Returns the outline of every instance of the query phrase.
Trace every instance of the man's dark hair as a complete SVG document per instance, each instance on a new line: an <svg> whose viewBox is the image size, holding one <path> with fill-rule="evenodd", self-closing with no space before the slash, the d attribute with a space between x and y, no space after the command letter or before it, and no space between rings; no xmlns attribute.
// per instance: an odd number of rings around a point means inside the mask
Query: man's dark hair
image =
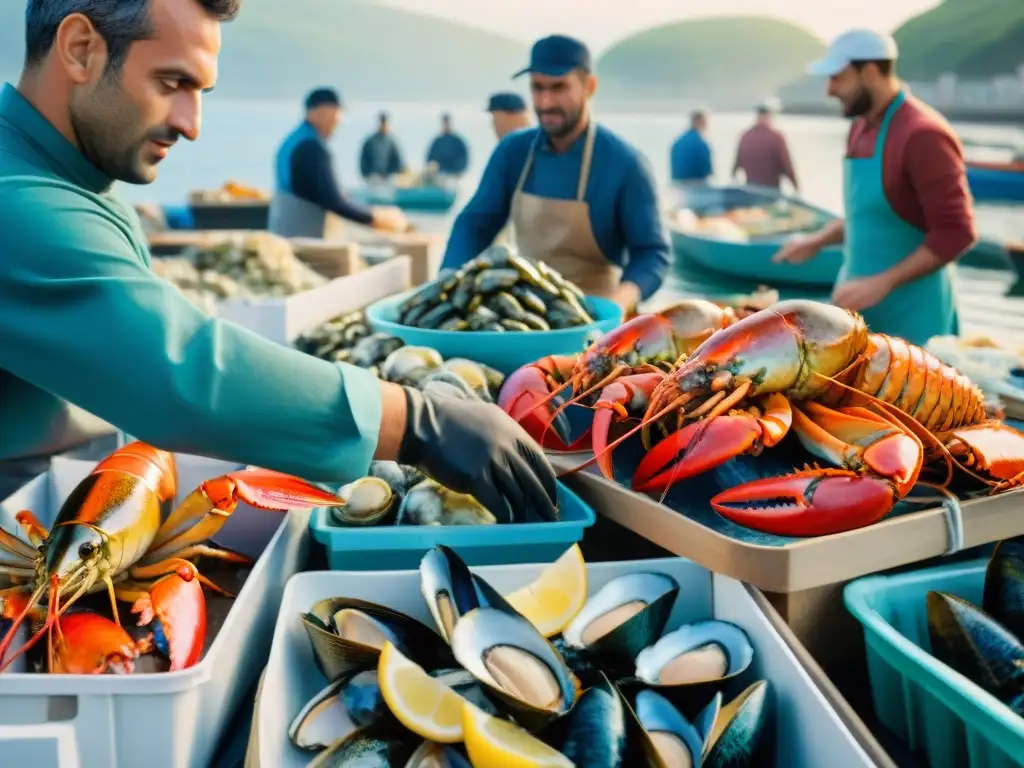
<svg viewBox="0 0 1024 768"><path fill-rule="evenodd" d="M872 64L875 65L883 76L888 76L894 71L894 60L856 60L849 62L858 72L862 70L868 65Z"/></svg>
<svg viewBox="0 0 1024 768"><path fill-rule="evenodd" d="M25 13L26 29L26 65L30 66L38 63L47 55L54 44L58 27L66 17L78 13L87 16L107 44L109 56L107 72L119 70L132 43L148 38L152 33L148 8L149 0L28 0ZM239 11L242 0L193 0L219 21L230 21Z"/></svg>
<svg viewBox="0 0 1024 768"><path fill-rule="evenodd" d="M690 117L691 125L696 124L698 121L706 119L706 115L705 111L701 110L695 110L691 112Z"/></svg>

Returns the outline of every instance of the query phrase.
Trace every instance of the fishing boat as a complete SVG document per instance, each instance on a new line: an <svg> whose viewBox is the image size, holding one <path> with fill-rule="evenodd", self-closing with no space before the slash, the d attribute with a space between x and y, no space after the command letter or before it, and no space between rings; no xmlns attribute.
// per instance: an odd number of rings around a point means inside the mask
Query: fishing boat
<svg viewBox="0 0 1024 768"><path fill-rule="evenodd" d="M842 247L836 246L825 248L811 261L798 265L772 263L772 257L791 237L815 231L837 218L836 214L770 188L746 186L679 185L673 189L676 195L669 225L676 258L677 271L691 265L732 277L773 286L797 286L822 289L833 285L842 263ZM981 269L1013 270L1005 246L991 239L984 238L958 260L959 265Z"/></svg>
<svg viewBox="0 0 1024 768"><path fill-rule="evenodd" d="M677 195L669 226L674 250L678 255L707 269L739 278L773 285L832 286L842 264L842 247L834 246L824 249L815 259L800 265L772 263L772 257L792 236L815 231L836 218L835 214L774 189L748 186L679 185L673 189Z"/></svg>
<svg viewBox="0 0 1024 768"><path fill-rule="evenodd" d="M1024 158L1011 162L989 162L967 161L967 179L972 194L977 201L1024 202Z"/></svg>

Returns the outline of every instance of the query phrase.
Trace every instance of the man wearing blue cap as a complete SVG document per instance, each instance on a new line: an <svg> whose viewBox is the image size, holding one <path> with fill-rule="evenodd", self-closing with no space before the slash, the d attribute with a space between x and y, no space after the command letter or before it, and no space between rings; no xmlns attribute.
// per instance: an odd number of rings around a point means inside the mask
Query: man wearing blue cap
<svg viewBox="0 0 1024 768"><path fill-rule="evenodd" d="M520 95L512 92L500 92L492 95L489 100L487 111L492 115L492 124L496 137L500 141L508 134L529 126L530 122L525 101Z"/></svg>
<svg viewBox="0 0 1024 768"><path fill-rule="evenodd" d="M401 214L391 208L371 209L343 195L335 177L328 142L341 121L342 103L339 94L332 88L317 88L308 94L305 101L305 119L284 141L277 152L275 163L275 191L269 213L269 229L276 234L287 237L324 237L326 213L330 212L350 221L388 231L404 231L408 226Z"/></svg>
<svg viewBox="0 0 1024 768"><path fill-rule="evenodd" d="M511 221L519 251L526 257L549 264L588 293L611 298L627 311L659 289L670 262L670 246L660 218L655 181L642 154L593 119L588 105L597 85L586 45L566 36L553 36L538 41L532 48L530 65L515 76L529 73L533 106L541 125L505 136L489 159L478 189L454 224L441 268L457 268L489 246L506 223Z"/></svg>
<svg viewBox="0 0 1024 768"><path fill-rule="evenodd" d="M844 263L831 299L835 304L861 313L872 331L902 338L920 346L936 335L957 334L958 324L953 284L953 262L974 244L976 235L961 146L950 125L936 112L906 93L894 73L898 47L892 37L868 30L853 30L834 39L824 57L810 66L810 73L828 77L828 94L841 102L846 116L853 118L844 163L844 196L845 217L812 236L792 241L775 256L776 261L799 263L811 259L826 245L844 243Z"/></svg>

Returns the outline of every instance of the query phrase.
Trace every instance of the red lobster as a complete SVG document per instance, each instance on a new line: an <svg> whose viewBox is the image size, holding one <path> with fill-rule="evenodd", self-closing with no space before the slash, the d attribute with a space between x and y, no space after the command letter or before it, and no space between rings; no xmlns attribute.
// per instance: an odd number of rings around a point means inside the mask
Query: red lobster
<svg viewBox="0 0 1024 768"><path fill-rule="evenodd" d="M657 380L681 358L693 350L714 332L736 322L736 311L701 299L687 299L657 313L638 315L601 337L584 352L576 356L549 356L518 369L509 376L499 393L498 404L546 448L561 451L577 451L591 448L590 429L572 443L568 443L568 430L561 412L570 405L579 403L592 405L599 392L618 380L629 379L624 386L629 390L644 383ZM567 386L571 386L571 398L556 408L552 403ZM636 380L635 375L648 378Z"/></svg>
<svg viewBox="0 0 1024 768"><path fill-rule="evenodd" d="M28 510L16 516L33 546L0 528L0 573L7 574L16 585L0 591L0 615L14 621L0 645L0 662L4 659L20 624L28 617L43 625L2 667L47 635L49 671L100 673L109 668L129 671L133 658L154 646L169 655L172 671L196 664L205 642L206 612L201 584L220 593L224 591L200 574L191 560L204 556L236 563L251 563L248 557L207 545L241 501L270 510L342 505L342 500L298 478L267 470L251 469L208 480L173 508L178 486L173 455L137 441L119 449L102 461L66 498L49 533ZM82 595L107 590L113 611L113 622L93 613L65 613ZM152 627L152 635L136 644L121 627L117 599L129 601L140 623Z"/></svg>
<svg viewBox="0 0 1024 768"><path fill-rule="evenodd" d="M982 393L965 377L929 353L898 338L870 333L860 315L831 305L792 299L756 313L713 335L682 364L652 388L641 424L601 452L609 452L629 435L656 422L668 421L674 431L650 450L633 473L632 488L646 492L664 491L676 482L715 467L740 454L755 454L776 444L792 429L806 449L835 468L804 469L785 476L756 480L718 493L710 503L719 514L741 525L780 535L807 536L830 534L869 525L881 519L913 488L923 468L945 463L947 485L954 467L993 491L1019 485L1024 477L1024 435L987 416ZM610 478L610 458L598 456L602 469Z"/></svg>

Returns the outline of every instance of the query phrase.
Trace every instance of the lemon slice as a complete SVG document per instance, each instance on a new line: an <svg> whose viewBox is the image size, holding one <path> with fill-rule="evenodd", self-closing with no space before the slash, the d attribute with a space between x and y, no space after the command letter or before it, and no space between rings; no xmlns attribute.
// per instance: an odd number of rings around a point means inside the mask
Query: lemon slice
<svg viewBox="0 0 1024 768"><path fill-rule="evenodd" d="M467 702L463 710L463 725L465 744L472 766L500 766L504 768L575 768L575 764L564 755L542 742L514 723L496 718Z"/></svg>
<svg viewBox="0 0 1024 768"><path fill-rule="evenodd" d="M448 686L431 676L418 665L408 659L391 643L387 641L381 652L378 664L378 681L382 695L391 712L406 728L427 740L442 743L456 743L463 740L463 713L464 699Z"/></svg>
<svg viewBox="0 0 1024 768"><path fill-rule="evenodd" d="M575 544L553 563L546 567L532 584L522 588L506 598L510 605L533 624L546 637L551 637L561 632L572 621L582 608L587 598L587 579L586 566L579 544Z"/></svg>

